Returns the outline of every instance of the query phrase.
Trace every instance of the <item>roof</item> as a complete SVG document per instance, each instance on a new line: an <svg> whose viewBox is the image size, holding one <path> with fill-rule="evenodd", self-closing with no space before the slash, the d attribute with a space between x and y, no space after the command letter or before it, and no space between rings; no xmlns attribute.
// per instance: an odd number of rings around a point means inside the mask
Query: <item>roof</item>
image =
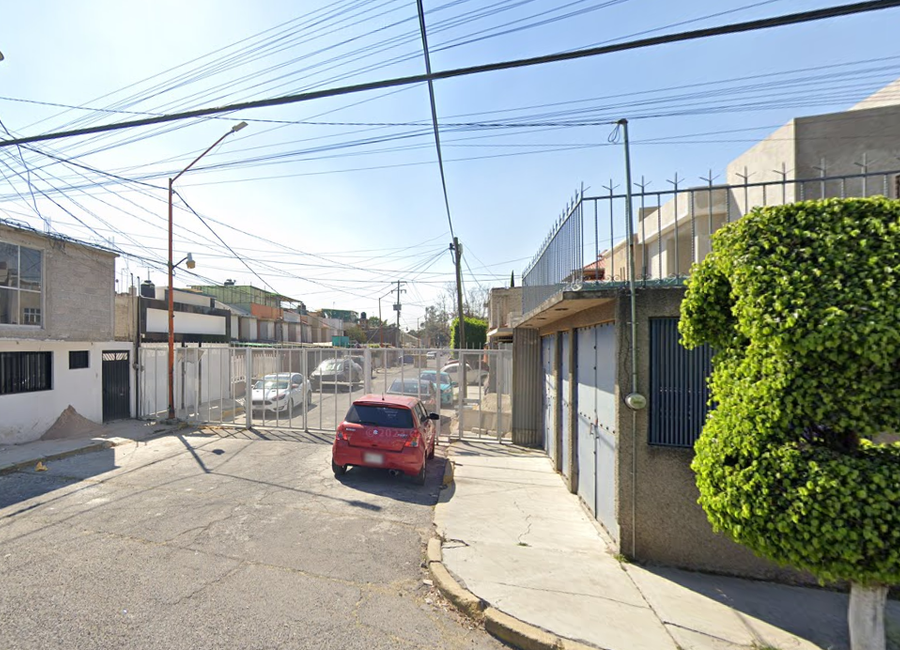
<svg viewBox="0 0 900 650"><path fill-rule="evenodd" d="M117 257L119 256L119 252L115 250L101 245L89 243L81 240L58 233L42 232L22 222L0 218L0 227L37 237L58 242L76 245L100 253Z"/></svg>
<svg viewBox="0 0 900 650"><path fill-rule="evenodd" d="M353 401L353 404L376 405L389 405L400 406L412 409L417 401L419 401L417 397L400 395L378 394L368 394Z"/></svg>

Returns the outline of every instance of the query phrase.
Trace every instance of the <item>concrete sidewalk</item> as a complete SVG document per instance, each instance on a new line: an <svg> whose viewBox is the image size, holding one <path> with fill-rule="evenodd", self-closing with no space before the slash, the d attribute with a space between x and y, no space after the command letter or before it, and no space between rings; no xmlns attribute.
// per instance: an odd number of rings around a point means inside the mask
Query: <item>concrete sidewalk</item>
<svg viewBox="0 0 900 650"><path fill-rule="evenodd" d="M455 480L436 507L435 524L443 542L440 552L429 548L429 560L439 559L460 585L488 604L485 627L502 629L500 637L524 648L579 647L570 639L608 650L769 649L804 649L839 650L849 648L846 618L848 596L834 592L622 563L611 554L604 532L591 520L575 496L570 494L542 452L487 443L455 442L450 450ZM900 631L900 603L891 600L888 607L888 648L896 648Z"/></svg>
<svg viewBox="0 0 900 650"><path fill-rule="evenodd" d="M108 423L98 430L96 436L86 437L36 441L27 443L8 445L0 445L0 473L7 472L36 465L38 461L45 462L77 454L90 452L132 442L137 442L160 435L165 435L178 429L179 425L173 426L150 421L128 419ZM181 428L194 429L181 424Z"/></svg>

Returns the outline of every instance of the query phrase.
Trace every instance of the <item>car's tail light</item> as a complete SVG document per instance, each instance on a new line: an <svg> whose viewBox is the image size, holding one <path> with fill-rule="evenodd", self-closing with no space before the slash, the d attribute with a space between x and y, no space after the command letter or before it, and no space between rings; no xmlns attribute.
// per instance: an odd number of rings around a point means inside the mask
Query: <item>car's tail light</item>
<svg viewBox="0 0 900 650"><path fill-rule="evenodd" d="M407 440L404 445L404 447L412 447L414 448L419 446L420 440L420 433L416 429L412 434Z"/></svg>
<svg viewBox="0 0 900 650"><path fill-rule="evenodd" d="M347 441L347 433L344 428L343 425L339 425L336 431L336 440L340 440Z"/></svg>

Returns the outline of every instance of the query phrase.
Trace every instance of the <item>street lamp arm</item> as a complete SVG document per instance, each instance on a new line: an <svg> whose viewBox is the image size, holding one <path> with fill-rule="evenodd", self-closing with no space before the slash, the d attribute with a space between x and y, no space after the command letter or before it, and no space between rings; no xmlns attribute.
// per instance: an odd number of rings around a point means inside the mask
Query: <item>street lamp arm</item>
<svg viewBox="0 0 900 650"><path fill-rule="evenodd" d="M225 138L247 126L247 122L240 122L214 142L214 143L199 155L186 167L173 178L169 182L171 187L178 178L190 169L201 159L222 142Z"/></svg>
<svg viewBox="0 0 900 650"><path fill-rule="evenodd" d="M223 135L179 173L168 181L168 257L167 261L168 289L168 352L167 357L168 421L175 420L174 396L174 268L186 260L188 268L193 268L194 262L190 254L177 264L173 264L173 186L175 181L214 148L220 144L227 136L238 131L247 126L247 122L240 122Z"/></svg>

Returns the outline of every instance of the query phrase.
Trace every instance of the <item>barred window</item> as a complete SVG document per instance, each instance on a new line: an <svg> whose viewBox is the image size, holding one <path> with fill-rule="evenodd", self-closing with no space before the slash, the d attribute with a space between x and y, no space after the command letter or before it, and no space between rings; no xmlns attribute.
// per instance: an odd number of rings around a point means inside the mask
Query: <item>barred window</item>
<svg viewBox="0 0 900 650"><path fill-rule="evenodd" d="M14 352L0 352L0 395L43 391L52 389L52 352L22 351Z"/></svg>
<svg viewBox="0 0 900 650"><path fill-rule="evenodd" d="M69 369L83 369L89 367L89 351L76 351L74 350L69 352Z"/></svg>
<svg viewBox="0 0 900 650"><path fill-rule="evenodd" d="M22 325L39 327L43 325L42 312L42 292L43 284L42 263L43 251L0 241L0 325Z"/></svg>

